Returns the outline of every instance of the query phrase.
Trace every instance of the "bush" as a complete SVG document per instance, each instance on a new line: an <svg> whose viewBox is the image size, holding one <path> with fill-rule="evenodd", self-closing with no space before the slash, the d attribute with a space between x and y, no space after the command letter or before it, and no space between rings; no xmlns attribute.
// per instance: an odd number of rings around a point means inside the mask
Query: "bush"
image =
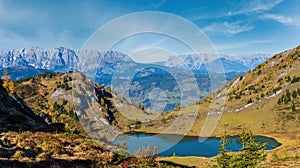
<svg viewBox="0 0 300 168"><path fill-rule="evenodd" d="M261 93L261 98L264 98L265 94L264 96L264 93Z"/></svg>
<svg viewBox="0 0 300 168"><path fill-rule="evenodd" d="M135 151L135 155L138 157L146 157L153 158L153 159L158 156L158 150L156 146L154 146L148 145L150 146L140 148Z"/></svg>
<svg viewBox="0 0 300 168"><path fill-rule="evenodd" d="M291 83L295 83L300 81L300 77L298 77L294 76L291 82Z"/></svg>
<svg viewBox="0 0 300 168"><path fill-rule="evenodd" d="M237 95L236 93L235 99L241 99L241 95L238 93Z"/></svg>

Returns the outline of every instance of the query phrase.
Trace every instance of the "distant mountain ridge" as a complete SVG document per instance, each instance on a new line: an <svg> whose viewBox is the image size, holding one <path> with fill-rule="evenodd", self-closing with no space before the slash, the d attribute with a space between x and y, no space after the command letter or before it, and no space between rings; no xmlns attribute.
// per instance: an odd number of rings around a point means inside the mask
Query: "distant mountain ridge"
<svg viewBox="0 0 300 168"><path fill-rule="evenodd" d="M38 69L45 69L55 71L65 71L70 68L74 66L75 63L79 60L76 52L72 50L63 47L51 49L46 49L38 47L33 47L28 49L24 48L17 50L9 50L4 52L4 51L0 52L0 56L1 58L0 63L0 67L4 68L9 67L31 66Z"/></svg>
<svg viewBox="0 0 300 168"><path fill-rule="evenodd" d="M39 47L32 47L28 48L14 49L0 52L0 68L13 67L29 66L33 67L37 69L45 69L53 71L66 71L71 69L78 68L82 71L85 71L89 65L85 64L89 61L96 61L105 73L109 73L113 69L115 64L125 59L133 61L127 55L120 52L114 51L110 51L104 52L88 50L76 51L66 48L62 47L50 49L46 49ZM236 56L231 56L220 54L212 56L209 54L202 54L198 55L193 54L189 54L176 56L170 56L168 60L158 63L162 65L169 67L177 67L188 66L192 70L200 70L203 63L207 64L216 61L216 59L220 59L224 66L225 72L237 71L244 72L254 68L258 65L267 60L271 56L268 54L248 54ZM177 61L179 57L181 60ZM96 60L90 60L92 59L98 59Z"/></svg>
<svg viewBox="0 0 300 168"><path fill-rule="evenodd" d="M181 67L186 66L192 70L193 71L198 71L202 69L203 69L203 65L211 64L215 64L217 61L221 61L223 65L225 73L226 72L245 72L253 69L258 65L269 59L271 55L269 54L248 54L235 56L231 56L223 54L215 54L215 55L200 53L202 54L196 55L198 54L189 54L174 56L170 56L167 61L158 62L161 66L162 65L170 67Z"/></svg>
<svg viewBox="0 0 300 168"><path fill-rule="evenodd" d="M215 83L213 88L210 79L211 75L218 78L225 74L227 82L239 75L249 70L253 65L257 65L268 58L257 54L255 58L241 60L233 59L229 56L221 55L199 54L201 56L190 54L175 56L170 56L168 60L164 62L145 64L136 62L125 54L115 51L100 52L95 50L86 50L76 51L62 47L50 49L45 49L38 47L27 48L16 49L0 52L0 70L7 67L12 74L12 79L20 79L43 73L46 71L57 72L66 72L70 70L79 70L96 83L107 87L112 86L117 92L125 97L129 100L133 100L137 103L142 103L148 108L152 106L149 96L154 93L153 91L159 89L167 94L168 100L173 103L167 104L163 111L168 111L174 109L176 103L180 103L179 90L173 88L184 87L178 85L178 81L174 80L169 81L169 79L178 78L187 78L181 80L192 81L195 77L195 81L200 91L203 92L199 98L202 98L221 85L225 82ZM213 67L220 64L218 63L223 63L224 71L217 71L213 68L207 69L207 67ZM148 68L154 70L153 72L146 70ZM187 74L194 74L193 76ZM161 73L163 70L165 73Z"/></svg>

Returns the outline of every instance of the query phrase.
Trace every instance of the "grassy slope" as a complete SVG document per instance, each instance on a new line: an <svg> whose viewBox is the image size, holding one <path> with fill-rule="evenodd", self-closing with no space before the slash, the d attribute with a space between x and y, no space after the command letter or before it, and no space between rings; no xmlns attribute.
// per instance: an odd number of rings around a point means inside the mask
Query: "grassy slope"
<svg viewBox="0 0 300 168"><path fill-rule="evenodd" d="M219 136L223 135L225 128L228 135L235 135L241 133L242 129L250 129L253 133L273 137L284 145L270 152L268 161L266 163L267 167L276 165L276 163L284 165L294 167L295 165L300 166L299 160L292 160L298 157L300 153L300 94L298 93L297 97L286 103L278 104L278 100L282 95L286 95L286 90L292 91L300 88L300 81L292 83L288 79L288 75L292 80L294 76L300 77L300 46L295 49L278 54L273 57L261 65L243 75L243 77L238 77L230 82L225 89L220 89L211 96L221 101L221 97L226 95L226 106L215 130L210 136ZM208 97L198 103L181 109L182 114L185 115L186 111L193 111L199 109L199 114L192 128L187 135L199 135L205 121L208 112L213 111L218 111L218 106L209 107L212 98ZM164 125L160 124L160 129L151 127L147 127L148 122L138 131L157 132L170 125L175 119L179 112L174 111L167 114L163 115L157 120L162 120L168 115L168 120ZM177 163L187 163L191 165L202 167L208 160L199 158L199 161L193 157L180 158L178 157L163 158L163 160L173 161ZM273 89L281 87L281 93L274 94ZM271 157L273 152L280 157L278 160ZM295 104L296 110L292 112L292 103ZM247 105L250 98L253 100L253 104ZM241 95L241 99L236 99L236 95Z"/></svg>
<svg viewBox="0 0 300 168"><path fill-rule="evenodd" d="M291 101L278 105L277 102L282 95L286 95L286 90L290 90L291 92L300 88L300 81L291 84L291 81L287 81L287 77L300 77L300 47L299 47L292 50L276 55L266 62L249 72L243 75L243 79L236 78L228 84L226 89L221 89L209 97L193 105L181 108L180 112L175 111L164 114L157 118L157 120L168 120L159 127L170 125L180 113L187 116L194 111L199 111L198 116L192 129L188 134L191 135L199 135L202 126L209 112L221 111L222 106L222 97L226 96L225 109L220 119L218 126L211 136L219 136L223 134L225 126L227 129L227 134L237 134L244 128L249 128L256 134L260 134L292 132L299 131L300 117L300 95L298 92L296 98L291 98ZM145 130L156 132L156 127L152 128L147 126L146 122L140 131ZM282 86L281 93L274 94L273 89ZM292 112L292 105L293 101L297 110ZM241 99L235 99L236 95L242 93ZM211 104L212 97L219 103ZM247 102L251 98L254 103L248 104ZM249 87L255 88L250 90ZM279 83L280 77L282 79ZM260 96L264 94L263 98Z"/></svg>
<svg viewBox="0 0 300 168"><path fill-rule="evenodd" d="M101 112L105 117L108 108L115 113L115 117L119 120L115 122L112 124L122 124L126 126L131 123L125 119L115 106L115 100L122 101L121 108L125 108L141 113L141 111L135 107L130 105L126 100L122 100L122 98L112 99L113 93L93 84L90 80L78 72L74 73L60 74L52 74L48 73L40 75L30 79L17 82L15 88L16 96L20 97L24 103L33 110L32 115L37 117L43 113L51 116L53 122L61 122L65 124L65 131L61 133L32 132L9 132L1 133L0 137L10 140L10 144L14 144L13 148L4 148L0 146L0 165L5 165L9 167L24 167L28 166L39 167L45 167L50 165L58 167L122 167L122 165L157 167L166 167L171 165L177 167L183 167L172 163L160 163L152 159L140 157L138 158L133 158L127 155L125 151L119 147L99 140L95 141L91 139L86 135L85 131L80 123L70 116L70 112L76 105L72 99L74 98L73 94L80 89L90 87L93 94L87 97L96 100L96 96L104 98L105 102L103 106L96 101L94 105L98 108L102 108ZM5 103L3 95L0 103L1 121L5 121L4 125L9 120L2 117L2 111L12 112L16 113L17 108L13 105ZM25 127L22 123L18 123L12 126L20 128ZM60 105L65 104L58 108L54 108L55 101ZM79 82L84 85L73 85L73 83ZM73 89L65 89L66 85ZM116 153L111 152L111 150L116 150ZM120 155L119 151L126 155ZM3 89L0 88L1 94ZM56 93L64 93L59 95ZM29 116L28 120L32 120ZM65 85L62 88L61 84ZM84 93L89 95L89 92Z"/></svg>

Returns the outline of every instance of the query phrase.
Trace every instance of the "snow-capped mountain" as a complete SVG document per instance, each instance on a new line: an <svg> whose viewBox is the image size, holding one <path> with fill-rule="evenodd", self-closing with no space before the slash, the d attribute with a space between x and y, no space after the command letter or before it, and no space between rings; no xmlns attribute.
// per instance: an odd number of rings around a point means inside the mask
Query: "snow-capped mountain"
<svg viewBox="0 0 300 168"><path fill-rule="evenodd" d="M122 53L116 51L112 51L102 52L91 50L83 50L77 53L80 59L77 65L77 69L84 72L91 72L95 70L96 68L99 72L99 70L103 73L107 74L111 74L113 73L120 62L130 60L130 57Z"/></svg>
<svg viewBox="0 0 300 168"><path fill-rule="evenodd" d="M0 52L0 68L13 67L33 67L37 69L44 69L52 71L59 71L61 72L73 69L77 69L84 72L96 73L95 70L100 71L105 74L112 74L120 62L129 62L127 65L134 62L126 55L122 53L114 51L101 52L88 50L76 51L62 47L51 49L46 49L38 47L33 47L31 48L26 48L9 50ZM225 72L245 72L255 67L268 59L271 56L267 54L247 54L234 56L230 56L222 54L215 55L203 54L198 55L192 54L185 54L187 55L172 56L166 61L158 63L158 64L169 67L188 68L193 71L198 71L203 69L205 65L213 65L219 60L223 65Z"/></svg>
<svg viewBox="0 0 300 168"><path fill-rule="evenodd" d="M173 77L183 77L185 81L192 81L195 76L197 85L201 91L201 97L208 94L214 89L225 83L215 83L213 87L210 82L210 75L207 70L211 69L216 78L223 77L222 72L218 71L220 61L223 65L226 81L229 81L238 75L247 71L266 60L267 56L255 55L252 58L251 55L237 57L233 57L225 55L216 55L202 54L199 56L190 54L175 56L170 56L168 61L150 64L144 64L135 62L128 55L114 51L98 52L100 51L86 50L76 51L62 47L51 49L45 49L38 47L24 48L17 50L12 50L0 52L0 72L6 67L12 75L13 79L20 79L42 73L46 71L59 72L64 72L76 69L82 72L99 85L110 86L114 87L118 93L124 92L125 97L130 100L138 100L148 108L152 106L148 99L151 94L153 89L160 90L173 96L169 104L164 110L165 111L175 108L175 103L181 103L177 95L176 88L180 87L176 80L173 80ZM192 71L194 75L190 79L187 74ZM191 90L191 86L183 87ZM146 67L149 70L145 71Z"/></svg>
<svg viewBox="0 0 300 168"><path fill-rule="evenodd" d="M111 72L115 65L126 57L126 55L119 52L111 51L104 52L84 50L80 52L69 49L63 47L51 49L46 49L38 47L33 47L31 48L24 48L16 50L16 49L5 51L0 52L0 68L17 67L32 67L38 69L43 69L58 72L56 71L62 72L74 69L77 69L81 71L87 71L91 69L96 69L102 67L104 71L108 73Z"/></svg>
<svg viewBox="0 0 300 168"><path fill-rule="evenodd" d="M230 56L222 54L213 55L207 54L198 54L200 55L192 54L187 54L183 55L175 56L170 56L167 61L159 62L160 65L162 65L170 67L175 67L182 68L187 67L193 71L198 71L203 69L204 67L202 66L209 66L216 65L219 60L222 64L225 72L245 72L249 70L253 69L258 65L267 60L271 55L267 54L249 54L234 56Z"/></svg>
<svg viewBox="0 0 300 168"><path fill-rule="evenodd" d="M2 51L0 54L0 67L2 68L9 67L13 67L30 66L39 69L45 69L53 71L65 71L73 67L79 60L77 55L75 51L65 48L61 47L59 48L49 49L45 49L38 47L33 47L28 49L24 48L18 50L14 50Z"/></svg>
<svg viewBox="0 0 300 168"><path fill-rule="evenodd" d="M243 64L244 65L250 68L250 69L254 69L254 68L267 60L272 56L271 54L256 53L252 54L249 54L237 55L230 58L241 61Z"/></svg>

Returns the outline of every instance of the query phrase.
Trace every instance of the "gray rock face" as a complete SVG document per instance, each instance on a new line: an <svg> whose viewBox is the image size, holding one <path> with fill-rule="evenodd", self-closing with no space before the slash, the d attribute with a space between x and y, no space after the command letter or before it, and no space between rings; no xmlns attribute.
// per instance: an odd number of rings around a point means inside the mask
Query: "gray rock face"
<svg viewBox="0 0 300 168"><path fill-rule="evenodd" d="M45 49L36 47L0 52L0 73L2 68L8 68L11 73L15 74L14 79L19 79L23 77L25 73L28 76L33 76L44 70L55 72L65 72L71 70L78 70L89 77L93 81L99 85L110 86L116 90L116 93L122 95L129 100L142 103L149 109L161 111L168 111L174 109L176 103L181 103L181 99L186 100L190 97L188 93L194 93L193 90L196 86L201 90L200 98L204 97L214 89L225 83L218 83L210 84L211 80L207 70L213 70L211 75L215 75L215 78L221 79L223 73L225 72L227 82L232 79L237 75L245 72L253 68L268 58L260 55L233 57L222 55L199 54L201 56L190 54L175 56L170 56L167 61L150 64L144 64L133 61L130 57L120 52L112 51L101 52L92 50L86 50L76 51L62 47L51 49ZM165 103L165 97L168 101L166 105L160 106L165 108L155 108L153 104ZM157 99L158 91L167 94L161 96L163 99ZM180 94L187 87L186 95L181 97ZM223 68L219 69L220 61L223 65ZM195 87L191 84L190 81L194 81ZM183 83L178 83L180 78ZM187 104L191 103L194 99L186 103ZM190 72L194 75L189 76Z"/></svg>
<svg viewBox="0 0 300 168"><path fill-rule="evenodd" d="M77 55L75 51L65 48L61 47L59 48L49 49L45 49L37 47L33 47L29 49L25 48L17 50L2 51L0 54L0 67L3 68L12 67L31 66L38 69L45 69L53 71L65 71L72 68L79 60Z"/></svg>
<svg viewBox="0 0 300 168"><path fill-rule="evenodd" d="M15 67L30 66L39 69L43 69L62 72L74 69L77 69L84 72L96 73L96 69L104 74L112 74L119 63L126 62L135 63L128 56L122 53L114 51L100 52L99 51L83 50L79 52L69 49L63 47L51 49L46 49L38 47L34 47L30 48L26 48L9 50L0 52L0 68ZM193 54L185 54L187 55L172 56L166 61L158 63L158 64L169 67L176 67L180 68L187 67L194 71L201 70L203 67L203 63L208 64L213 64L218 58L223 64L225 72L245 72L260 64L268 59L270 55L266 54L247 54L234 57L220 54L212 56L208 54L200 54L200 56Z"/></svg>

